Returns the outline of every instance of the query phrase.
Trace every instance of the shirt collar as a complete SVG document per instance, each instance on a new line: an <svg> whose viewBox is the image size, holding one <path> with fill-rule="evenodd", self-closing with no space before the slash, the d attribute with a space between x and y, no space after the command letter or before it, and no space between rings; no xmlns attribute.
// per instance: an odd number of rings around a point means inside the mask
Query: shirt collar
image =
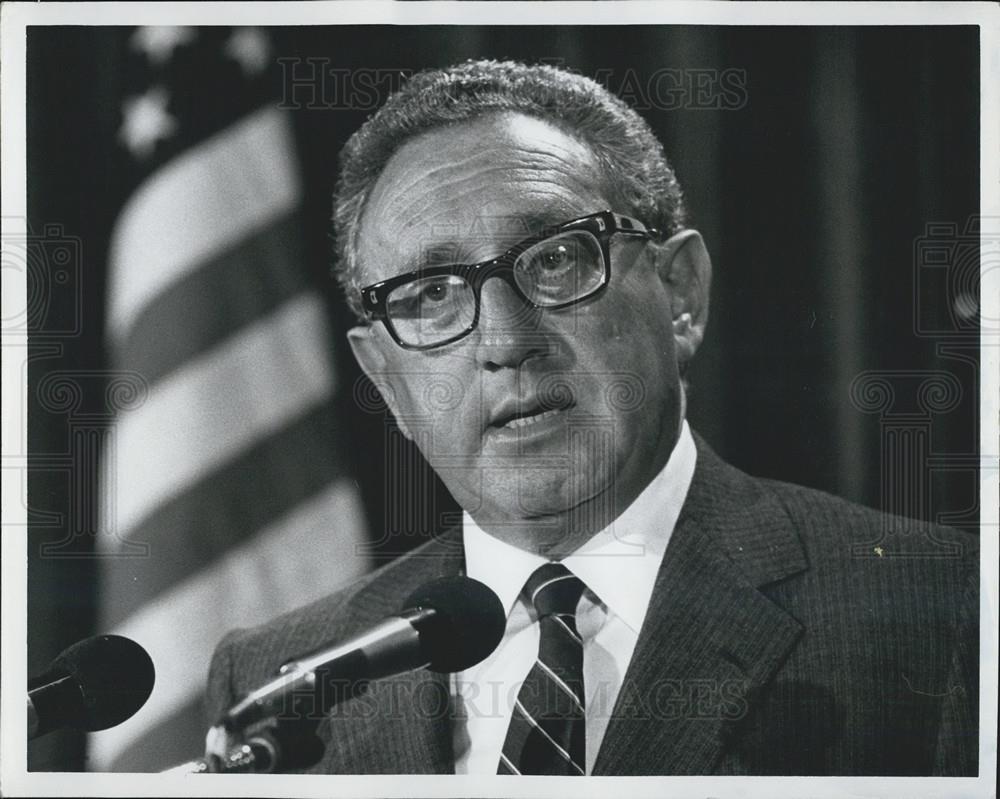
<svg viewBox="0 0 1000 799"><path fill-rule="evenodd" d="M605 605L637 633L642 624L660 565L693 477L697 452L688 424L684 419L678 440L665 466L626 510L609 526L595 535L562 561ZM484 583L498 595L508 615L527 579L535 569L546 562L546 558L511 545L483 531L466 511L463 517L463 538L467 575Z"/></svg>

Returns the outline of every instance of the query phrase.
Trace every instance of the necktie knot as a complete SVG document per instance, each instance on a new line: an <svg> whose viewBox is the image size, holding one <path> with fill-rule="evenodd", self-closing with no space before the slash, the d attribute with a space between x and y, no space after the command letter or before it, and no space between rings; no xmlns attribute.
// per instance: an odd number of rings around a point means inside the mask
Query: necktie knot
<svg viewBox="0 0 1000 799"><path fill-rule="evenodd" d="M524 593L535 609L539 620L551 615L575 616L577 605L584 589L584 583L560 563L547 563L537 569L529 578L525 585Z"/></svg>

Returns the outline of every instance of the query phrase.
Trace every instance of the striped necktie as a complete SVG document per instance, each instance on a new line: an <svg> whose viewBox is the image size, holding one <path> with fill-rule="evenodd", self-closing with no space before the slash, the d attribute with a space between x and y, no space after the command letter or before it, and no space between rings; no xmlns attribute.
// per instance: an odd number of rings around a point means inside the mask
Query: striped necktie
<svg viewBox="0 0 1000 799"><path fill-rule="evenodd" d="M536 611L540 634L538 657L518 694L497 770L499 774L583 775L585 762L585 733L582 641L576 628L576 607L585 585L560 563L548 563L538 568L526 582L524 594Z"/></svg>

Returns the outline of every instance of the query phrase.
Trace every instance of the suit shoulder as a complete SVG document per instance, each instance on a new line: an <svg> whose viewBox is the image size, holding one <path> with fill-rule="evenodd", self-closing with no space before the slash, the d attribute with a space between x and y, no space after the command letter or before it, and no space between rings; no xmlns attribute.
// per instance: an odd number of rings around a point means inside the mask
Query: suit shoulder
<svg viewBox="0 0 1000 799"><path fill-rule="evenodd" d="M828 558L838 555L856 563L857 557L896 558L954 564L963 571L978 565L979 536L955 528L887 513L812 488L770 479L759 479L759 483L781 503L810 553Z"/></svg>

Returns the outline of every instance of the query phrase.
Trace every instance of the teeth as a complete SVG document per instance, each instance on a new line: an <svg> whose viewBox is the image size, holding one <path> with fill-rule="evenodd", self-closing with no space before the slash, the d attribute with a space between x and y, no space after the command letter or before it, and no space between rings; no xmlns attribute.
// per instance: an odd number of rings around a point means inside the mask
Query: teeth
<svg viewBox="0 0 1000 799"><path fill-rule="evenodd" d="M505 428L521 428L529 426L558 413L558 409L551 409L538 414L525 417L516 418L511 420L504 425Z"/></svg>

